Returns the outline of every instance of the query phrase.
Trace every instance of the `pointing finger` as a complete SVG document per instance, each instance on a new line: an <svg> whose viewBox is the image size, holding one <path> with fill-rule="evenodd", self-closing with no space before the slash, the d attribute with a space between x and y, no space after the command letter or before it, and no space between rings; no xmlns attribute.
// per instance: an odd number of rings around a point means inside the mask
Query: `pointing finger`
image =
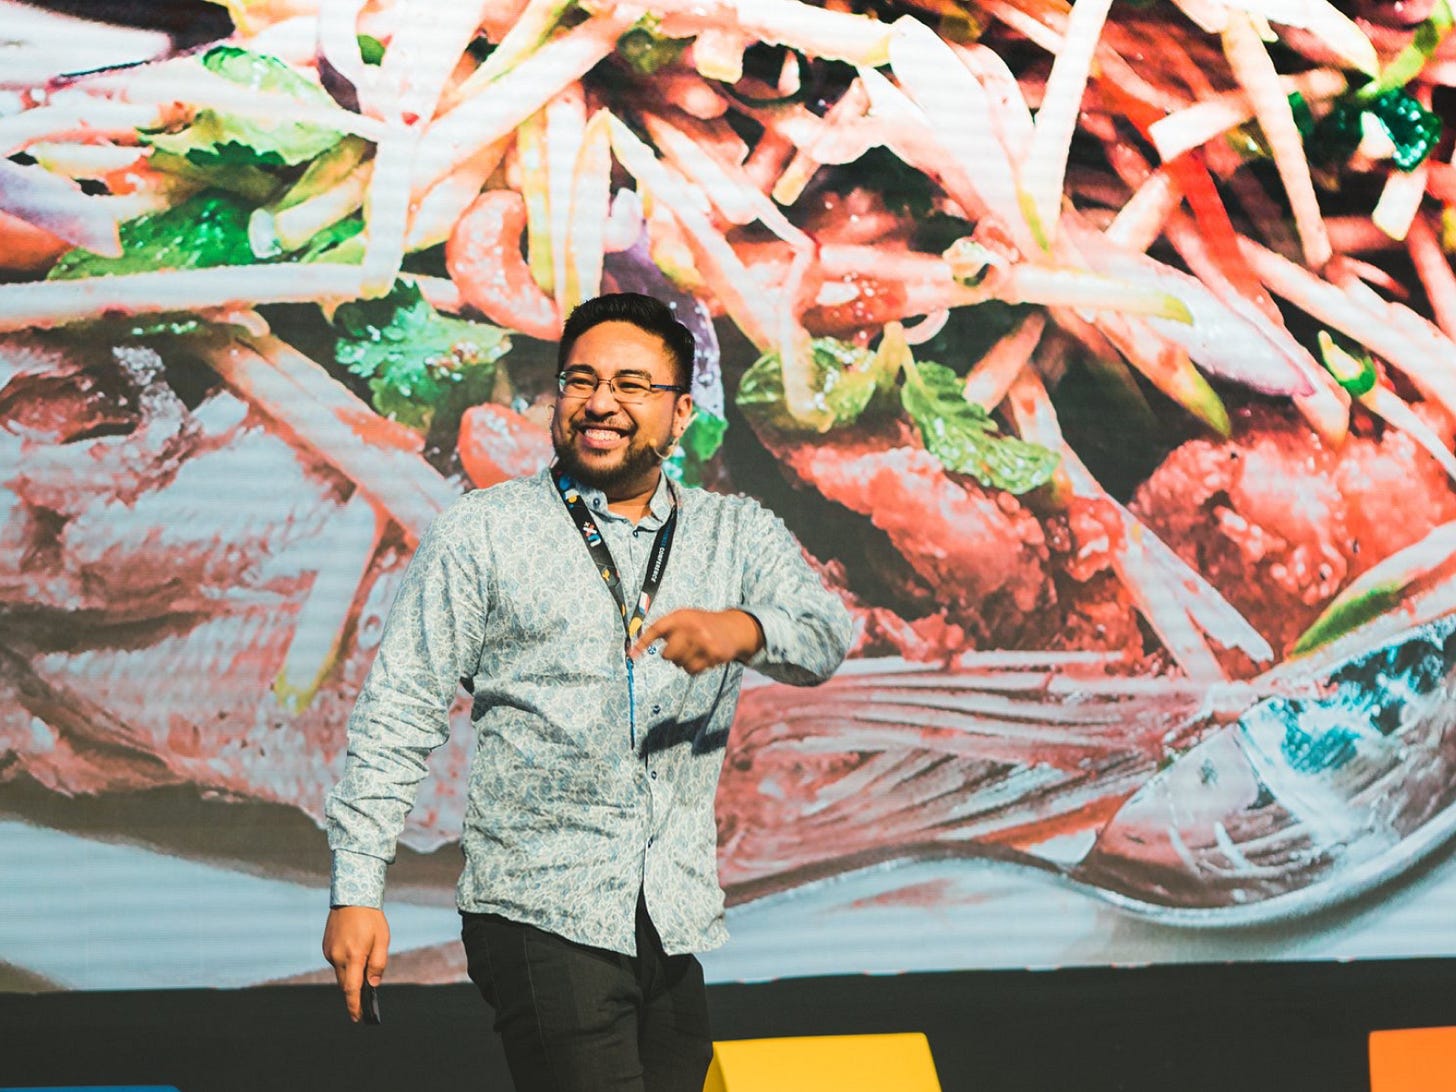
<svg viewBox="0 0 1456 1092"><path fill-rule="evenodd" d="M665 637L671 631L673 615L669 615L654 623L641 633L637 640L631 647L628 652L629 657L636 659L654 642Z"/></svg>

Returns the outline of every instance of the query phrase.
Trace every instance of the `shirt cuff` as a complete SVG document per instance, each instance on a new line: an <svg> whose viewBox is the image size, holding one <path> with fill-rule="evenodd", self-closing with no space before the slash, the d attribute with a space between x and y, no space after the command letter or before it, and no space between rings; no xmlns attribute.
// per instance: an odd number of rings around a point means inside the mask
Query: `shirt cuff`
<svg viewBox="0 0 1456 1092"><path fill-rule="evenodd" d="M763 633L764 644L756 653L744 662L746 666L756 669L765 664L780 662L783 656L786 639L791 636L791 624L780 608L752 605L738 608L756 619Z"/></svg>
<svg viewBox="0 0 1456 1092"><path fill-rule="evenodd" d="M360 906L382 908L387 862L380 858L348 850L335 850L333 854L330 896L330 906Z"/></svg>

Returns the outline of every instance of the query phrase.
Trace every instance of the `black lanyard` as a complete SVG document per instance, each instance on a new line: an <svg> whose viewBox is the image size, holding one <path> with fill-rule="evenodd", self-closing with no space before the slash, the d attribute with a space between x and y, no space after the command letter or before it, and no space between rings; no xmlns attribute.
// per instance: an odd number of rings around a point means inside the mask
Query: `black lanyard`
<svg viewBox="0 0 1456 1092"><path fill-rule="evenodd" d="M671 513L655 536L641 590L635 607L629 615L617 567L581 495L577 484L559 467L551 472L557 489L579 530L599 573L620 609L625 633L624 646L629 649L644 625L646 616L662 579L671 549L678 511L675 497Z"/></svg>

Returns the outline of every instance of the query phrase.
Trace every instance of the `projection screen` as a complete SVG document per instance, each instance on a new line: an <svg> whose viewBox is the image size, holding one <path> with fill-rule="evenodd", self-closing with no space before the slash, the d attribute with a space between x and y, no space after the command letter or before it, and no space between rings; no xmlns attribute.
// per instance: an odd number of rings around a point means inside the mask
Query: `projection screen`
<svg viewBox="0 0 1456 1092"><path fill-rule="evenodd" d="M719 864L734 941L706 961L710 978L1165 961L1453 955L1456 617L1456 275L1456 175L1448 126L1456 64L1450 2L979 0L652 0L270 0L24 5L0 8L0 986L11 989L222 986L330 980L317 953L327 899L322 800L341 770L347 718L405 563L430 519L460 494L547 465L557 335L566 310L603 290L663 296L699 336L694 422L669 467L682 483L753 495L782 516L856 621L852 658L828 685L804 691L749 677L719 790ZM453 893L471 728L463 695L390 871L395 982L462 979Z"/></svg>

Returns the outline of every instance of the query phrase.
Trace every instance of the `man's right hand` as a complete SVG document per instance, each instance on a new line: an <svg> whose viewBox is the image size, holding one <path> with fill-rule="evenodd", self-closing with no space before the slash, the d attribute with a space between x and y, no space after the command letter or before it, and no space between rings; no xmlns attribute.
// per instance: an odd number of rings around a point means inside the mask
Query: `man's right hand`
<svg viewBox="0 0 1456 1092"><path fill-rule="evenodd" d="M350 1019L357 1023L362 1019L361 988L366 976L372 985L378 986L385 972L390 934L388 923L382 910L370 907L345 906L332 909L329 914L323 939L323 953L326 960L334 967L338 984L344 995Z"/></svg>

